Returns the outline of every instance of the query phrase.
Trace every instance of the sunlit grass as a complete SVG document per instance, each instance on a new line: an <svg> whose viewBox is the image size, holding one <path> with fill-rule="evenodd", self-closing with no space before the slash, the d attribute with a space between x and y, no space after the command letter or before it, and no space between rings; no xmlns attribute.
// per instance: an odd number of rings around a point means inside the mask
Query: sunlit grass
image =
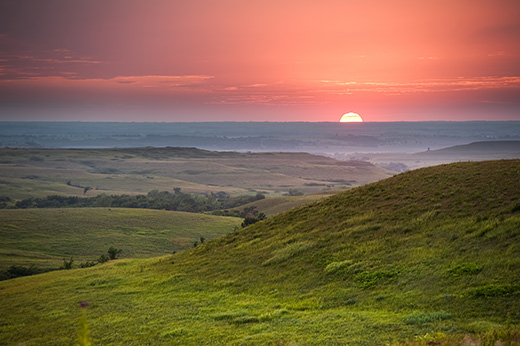
<svg viewBox="0 0 520 346"><path fill-rule="evenodd" d="M179 253L151 259L123 259L90 268L55 272L0 282L0 297L3 303L0 318L0 344L51 345L75 344L79 320L78 301L91 302L87 316L93 345L447 345L461 345L465 338L493 345L500 340L515 345L519 344L520 294L517 279L520 275L519 237L520 215L514 206L520 201L520 187L517 183L520 164L517 160L486 163L462 163L411 172L301 207Z"/></svg>
<svg viewBox="0 0 520 346"><path fill-rule="evenodd" d="M38 209L0 210L0 239L2 239L2 249L0 253L0 270L13 265L34 265L44 268L56 268L60 266L64 258L74 257L76 267L82 261L90 261L95 260L112 246L122 249L121 257L146 257L163 255L191 247L203 237L208 240L229 233L243 221L238 218L156 210L109 208L68 208L64 209Z"/></svg>

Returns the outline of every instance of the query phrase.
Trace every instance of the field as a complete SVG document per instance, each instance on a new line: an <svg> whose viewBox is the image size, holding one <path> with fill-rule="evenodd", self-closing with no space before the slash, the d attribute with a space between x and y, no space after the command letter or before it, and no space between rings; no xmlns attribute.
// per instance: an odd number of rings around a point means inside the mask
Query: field
<svg viewBox="0 0 520 346"><path fill-rule="evenodd" d="M239 227L242 219L231 217L221 217L191 213L156 210L109 208L60 208L56 209L38 209L0 210L0 237L2 244L0 251L0 271L12 265L27 266L34 265L39 268L46 269L57 268L62 265L64 259L74 258L74 268L82 262L97 260L111 246L124 250L119 257L127 258L160 256L191 247L203 237L208 240L224 235Z"/></svg>
<svg viewBox="0 0 520 346"><path fill-rule="evenodd" d="M482 345L519 344L520 300L520 258L519 253L520 233L520 160L445 165L412 171L305 205L185 251L157 258L116 260L90 268L59 271L0 282L1 313L0 318L0 345L70 345L75 343L82 313L86 314L93 345L477 345L480 339ZM89 301L90 307L81 309L78 301Z"/></svg>
<svg viewBox="0 0 520 346"><path fill-rule="evenodd" d="M145 194L152 190L172 191L174 187L180 187L183 192L204 194L223 191L232 195L255 194L258 190L270 197L286 195L291 190L297 190L304 193L314 193L325 190L350 188L389 177L394 173L365 162L349 161L339 161L321 156L302 153L254 153L216 152L187 148L138 148L116 149L7 149L0 149L0 197L7 197L16 200L32 197L42 197L55 194L67 196L92 196L100 194ZM84 195L85 187L91 188Z"/></svg>

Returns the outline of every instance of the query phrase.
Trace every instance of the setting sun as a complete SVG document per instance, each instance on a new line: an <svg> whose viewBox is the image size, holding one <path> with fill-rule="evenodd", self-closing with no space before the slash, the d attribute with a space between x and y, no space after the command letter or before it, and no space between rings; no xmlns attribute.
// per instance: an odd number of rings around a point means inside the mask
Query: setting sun
<svg viewBox="0 0 520 346"><path fill-rule="evenodd" d="M341 117L340 122L363 122L363 120L359 114L352 112L350 112L345 114Z"/></svg>

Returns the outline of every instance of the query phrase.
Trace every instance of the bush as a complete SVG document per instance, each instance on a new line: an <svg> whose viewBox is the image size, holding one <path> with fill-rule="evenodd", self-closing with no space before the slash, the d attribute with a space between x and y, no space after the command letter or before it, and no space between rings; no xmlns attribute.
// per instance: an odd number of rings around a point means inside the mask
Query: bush
<svg viewBox="0 0 520 346"><path fill-rule="evenodd" d="M110 259L107 255L103 254L99 257L98 262L99 263L104 263L110 260Z"/></svg>
<svg viewBox="0 0 520 346"><path fill-rule="evenodd" d="M63 264L61 268L64 269L72 269L72 265L74 261L72 257L67 261L66 259L63 259Z"/></svg>
<svg viewBox="0 0 520 346"><path fill-rule="evenodd" d="M34 275L46 272L46 270L40 269L33 265L32 265L28 267L13 265L8 268L0 273L0 281L20 277Z"/></svg>
<svg viewBox="0 0 520 346"><path fill-rule="evenodd" d="M301 191L297 189L290 189L288 193L289 196L301 196L305 194Z"/></svg>
<svg viewBox="0 0 520 346"><path fill-rule="evenodd" d="M80 268L86 268L91 267L96 265L97 263L93 261L89 261L80 263Z"/></svg>
<svg viewBox="0 0 520 346"><path fill-rule="evenodd" d="M118 255L122 252L122 249L118 249L112 246L108 249L108 251L109 259L112 260L116 259Z"/></svg>

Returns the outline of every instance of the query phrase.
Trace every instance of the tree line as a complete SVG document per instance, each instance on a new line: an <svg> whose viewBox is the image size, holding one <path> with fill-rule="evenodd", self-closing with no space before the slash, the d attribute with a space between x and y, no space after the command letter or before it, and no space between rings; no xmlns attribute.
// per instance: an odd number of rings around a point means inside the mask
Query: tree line
<svg viewBox="0 0 520 346"><path fill-rule="evenodd" d="M225 192L212 193L207 195L197 195L181 192L179 188L175 188L173 193L166 191L151 190L147 195L112 195L102 194L92 197L64 196L52 195L42 198L28 198L14 202L6 203L0 203L0 208L12 208L16 209L35 208L100 207L110 207L154 209L193 212L205 212L233 208L265 198L261 192L254 195L247 195L231 197Z"/></svg>

